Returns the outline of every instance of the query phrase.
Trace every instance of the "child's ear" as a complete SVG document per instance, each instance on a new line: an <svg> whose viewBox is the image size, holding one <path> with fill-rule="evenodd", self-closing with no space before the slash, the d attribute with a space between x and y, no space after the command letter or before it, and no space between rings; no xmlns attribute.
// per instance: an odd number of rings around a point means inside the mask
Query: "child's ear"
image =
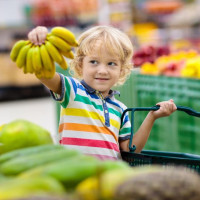
<svg viewBox="0 0 200 200"><path fill-rule="evenodd" d="M120 77L124 76L125 74L125 70L122 66L120 72Z"/></svg>
<svg viewBox="0 0 200 200"><path fill-rule="evenodd" d="M82 76L83 72L82 67L82 65L79 65L78 68L78 72L79 76Z"/></svg>

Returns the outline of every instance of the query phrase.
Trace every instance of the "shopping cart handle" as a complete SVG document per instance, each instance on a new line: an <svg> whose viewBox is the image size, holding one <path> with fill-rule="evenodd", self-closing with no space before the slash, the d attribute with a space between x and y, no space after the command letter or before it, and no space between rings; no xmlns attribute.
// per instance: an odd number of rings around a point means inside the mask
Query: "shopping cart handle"
<svg viewBox="0 0 200 200"><path fill-rule="evenodd" d="M121 118L121 120L122 122L126 112L131 111L132 111L131 114L131 136L129 146L130 151L134 152L136 149L136 147L134 146L132 146L132 140L134 132L134 112L137 111L149 111L153 110L155 111L159 109L161 107L158 105L150 107L140 107L132 108L128 108L123 112ZM197 117L200 117L200 112L198 112L194 110L193 109L188 107L180 106L177 105L177 110L182 111L188 114L189 115Z"/></svg>
<svg viewBox="0 0 200 200"><path fill-rule="evenodd" d="M189 115L193 116L200 117L200 112L198 112L194 110L193 109L188 107L180 106L177 105L177 110L182 111L188 114ZM155 105L157 106L150 107L150 110L158 110L160 106L159 105Z"/></svg>
<svg viewBox="0 0 200 200"><path fill-rule="evenodd" d="M183 111L192 116L200 117L200 112L198 112L192 109L192 108L181 106L177 106L177 110Z"/></svg>

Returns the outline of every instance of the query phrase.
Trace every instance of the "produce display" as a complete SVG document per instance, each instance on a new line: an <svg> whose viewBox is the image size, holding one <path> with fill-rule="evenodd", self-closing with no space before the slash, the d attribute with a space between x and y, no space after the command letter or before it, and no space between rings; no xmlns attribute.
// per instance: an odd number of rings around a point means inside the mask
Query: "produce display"
<svg viewBox="0 0 200 200"><path fill-rule="evenodd" d="M164 55L169 55L170 53L170 48L167 46L159 46L147 45L149 46L144 46L140 49L136 50L133 56L133 62L135 67L139 67L143 64L147 62L152 63L154 63L157 58Z"/></svg>
<svg viewBox="0 0 200 200"><path fill-rule="evenodd" d="M198 78L200 78L200 56L198 52L194 50L182 51L172 52L171 52L167 55L163 55L159 56L154 60L152 62L148 61L143 62L140 67L141 69L141 74L157 75L161 75L177 77Z"/></svg>
<svg viewBox="0 0 200 200"><path fill-rule="evenodd" d="M183 168L167 167L166 169L161 166L149 166L131 167L128 163L121 160L116 161L108 160L103 161L91 156L84 155L80 152L54 143L50 133L43 128L31 122L24 120L17 120L0 126L0 200L65 200L105 200L138 199L142 198L149 199L161 199L169 198L173 199L174 195L177 195L176 199L181 199L183 193L179 192L179 188L184 188L184 197L190 198L192 193L198 199L200 193L197 186L200 186L200 179L196 172L190 172ZM62 27L55 27L48 34L44 44L36 46L27 40L19 40L13 47L10 54L12 61L16 62L16 65L26 73L30 73L34 74L39 78L51 78L55 73L55 62L64 70L68 69L65 57L73 60L73 53L72 48L78 45L73 33ZM133 59L135 67L140 67L143 74L191 77L200 77L200 57L197 52L193 51L183 52L171 52L168 46L161 47L147 46L135 52ZM183 186L179 187L182 182Z"/></svg>
<svg viewBox="0 0 200 200"><path fill-rule="evenodd" d="M29 40L20 40L15 43L10 53L10 57L16 64L19 68L23 69L23 73L33 73L39 78L52 78L56 71L55 62L63 69L66 70L68 66L65 58L73 59L74 55L73 54L72 47L76 47L78 45L75 37L73 33L67 29L63 27L53 27L51 32L47 34L47 37L44 44L40 45L36 45L32 44Z"/></svg>
<svg viewBox="0 0 200 200"><path fill-rule="evenodd" d="M134 192L138 198L141 194L139 189L134 190L135 186L134 181L138 181L141 178L144 188L144 194L148 196L149 189L162 191L158 194L164 197L169 194L163 191L167 188L164 182L160 188L157 184L152 184L151 178L147 179L142 177L148 176L159 181L168 181L173 176L178 183L178 180L184 181L180 177L176 178L176 174L180 174L185 180L184 186L188 187L187 183L192 186L200 185L200 180L196 172L189 172L188 170L174 169L169 167L165 169L161 166L151 166L131 167L128 163L121 160L116 161L108 160L102 161L94 157L85 155L75 150L67 148L63 146L51 143L49 145L49 137L44 137L42 127L36 129L34 124L19 120L15 123L11 122L4 125L0 132L0 137L6 130L10 130L7 134L6 140L1 141L2 146L9 144L13 144L13 141L20 141L16 139L21 139L21 143L20 148L10 149L6 152L0 152L0 200L100 200L134 199ZM190 188L184 195L191 195L189 194L199 195L197 187ZM175 189L177 185L170 182L170 191ZM29 133L31 136L32 146L27 144L30 138ZM39 144L38 141L44 141ZM176 198L179 199L179 193ZM37 134L37 137L32 137ZM160 177L164 176L163 180ZM191 182L189 176L191 176Z"/></svg>

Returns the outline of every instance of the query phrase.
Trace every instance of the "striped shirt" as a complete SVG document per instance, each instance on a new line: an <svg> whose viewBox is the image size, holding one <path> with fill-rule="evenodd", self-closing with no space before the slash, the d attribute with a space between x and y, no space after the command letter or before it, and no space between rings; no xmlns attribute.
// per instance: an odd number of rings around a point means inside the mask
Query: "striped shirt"
<svg viewBox="0 0 200 200"><path fill-rule="evenodd" d="M131 127L129 119L128 114L124 117L123 122L121 122L121 116L123 112L127 107L113 96L117 92L111 90L109 96L105 98L100 93L89 86L83 81L80 81L74 78L61 75L62 91L60 97L51 91L53 97L56 101L60 102L61 107L59 127L59 140L60 144L72 149L76 149L80 151L85 154L94 156L104 160L109 159L115 160L120 158L119 140L126 140L130 138Z"/></svg>

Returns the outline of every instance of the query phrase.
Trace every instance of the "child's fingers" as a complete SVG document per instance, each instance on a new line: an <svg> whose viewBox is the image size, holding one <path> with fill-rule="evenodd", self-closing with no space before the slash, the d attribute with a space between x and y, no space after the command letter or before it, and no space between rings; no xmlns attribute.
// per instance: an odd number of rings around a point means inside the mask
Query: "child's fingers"
<svg viewBox="0 0 200 200"><path fill-rule="evenodd" d="M176 111L177 109L177 107L175 103L171 104L173 105L173 111Z"/></svg>
<svg viewBox="0 0 200 200"><path fill-rule="evenodd" d="M28 38L31 42L32 44L33 42L36 46L38 42L36 32L34 28L30 33L29 31Z"/></svg>
<svg viewBox="0 0 200 200"><path fill-rule="evenodd" d="M164 113L169 114L170 114L176 110L177 110L177 108L175 104L171 98L170 100L157 103L158 104L155 104L160 106L160 109L158 109Z"/></svg>
<svg viewBox="0 0 200 200"><path fill-rule="evenodd" d="M170 114L171 113L174 112L177 108L175 104L173 103L168 103L164 106L166 106L166 108Z"/></svg>
<svg viewBox="0 0 200 200"><path fill-rule="evenodd" d="M40 26L36 28L36 32L38 41L38 45L42 45L40 44L44 43L45 40L48 32L47 28L42 26Z"/></svg>
<svg viewBox="0 0 200 200"><path fill-rule="evenodd" d="M40 44L44 43L44 42L46 38L46 36L48 32L48 31L46 27L39 26L37 27L30 32L29 31L28 38L29 40L36 45L42 45Z"/></svg>
<svg viewBox="0 0 200 200"><path fill-rule="evenodd" d="M172 111L178 110L177 109L177 107L174 102L173 99L170 99L167 103L169 104Z"/></svg>
<svg viewBox="0 0 200 200"><path fill-rule="evenodd" d="M165 105L172 105L174 109L175 108L176 110L176 106L173 100L174 99L169 99L171 100L159 102L155 105L160 105L158 106Z"/></svg>

